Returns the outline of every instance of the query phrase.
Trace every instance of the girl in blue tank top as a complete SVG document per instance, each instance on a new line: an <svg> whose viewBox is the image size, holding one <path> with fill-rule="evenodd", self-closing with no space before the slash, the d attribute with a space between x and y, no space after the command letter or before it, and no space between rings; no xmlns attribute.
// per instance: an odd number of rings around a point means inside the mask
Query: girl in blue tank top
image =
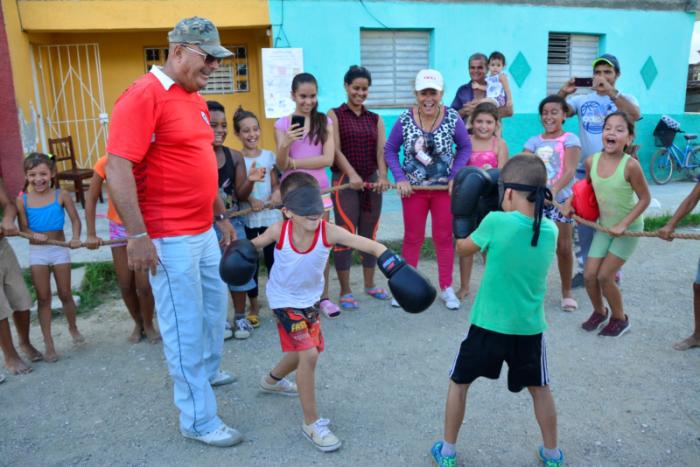
<svg viewBox="0 0 700 467"><path fill-rule="evenodd" d="M77 345L85 341L76 324L76 308L71 291L71 269L69 249L65 247L45 244L47 240L65 241L63 228L66 211L71 221L72 236L69 242L71 248L81 247L80 237L81 223L73 201L69 194L54 187L55 167L53 160L49 156L39 153L32 153L24 160L24 170L26 180L23 193L17 199L19 221L21 230L34 238L30 241L30 264L33 283L36 290L40 325L45 344L44 361L54 362L58 359L51 333L51 301L50 272L53 268L59 296L72 338Z"/></svg>

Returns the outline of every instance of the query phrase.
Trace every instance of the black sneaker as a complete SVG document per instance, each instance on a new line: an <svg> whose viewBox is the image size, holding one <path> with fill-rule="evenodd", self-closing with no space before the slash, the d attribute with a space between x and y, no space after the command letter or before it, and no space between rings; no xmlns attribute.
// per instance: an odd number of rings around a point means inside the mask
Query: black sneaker
<svg viewBox="0 0 700 467"><path fill-rule="evenodd" d="M583 275L581 272L577 272L573 278L572 277L572 282L571 284L572 288L582 288L584 285L584 280Z"/></svg>

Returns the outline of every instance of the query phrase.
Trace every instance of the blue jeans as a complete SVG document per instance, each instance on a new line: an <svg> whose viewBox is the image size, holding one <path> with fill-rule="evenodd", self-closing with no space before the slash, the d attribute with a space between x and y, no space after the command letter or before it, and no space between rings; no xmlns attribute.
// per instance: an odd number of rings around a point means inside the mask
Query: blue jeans
<svg viewBox="0 0 700 467"><path fill-rule="evenodd" d="M227 310L227 291L218 271L221 254L213 228L201 234L154 239L159 260L157 274L150 278L165 355L174 386L174 402L180 412L180 430L193 434L206 434L218 428L222 423L217 414L216 398L209 382L219 370L223 347L223 335Z"/></svg>

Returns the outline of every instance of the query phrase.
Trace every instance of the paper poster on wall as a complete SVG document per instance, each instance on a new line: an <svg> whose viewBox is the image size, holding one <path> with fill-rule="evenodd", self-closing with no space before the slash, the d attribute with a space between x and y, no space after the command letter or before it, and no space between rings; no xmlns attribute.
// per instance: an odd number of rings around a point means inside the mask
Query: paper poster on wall
<svg viewBox="0 0 700 467"><path fill-rule="evenodd" d="M290 96L291 83L294 76L303 71L303 48L262 48L263 87L265 114L265 118L279 118L292 113L295 109L295 105Z"/></svg>

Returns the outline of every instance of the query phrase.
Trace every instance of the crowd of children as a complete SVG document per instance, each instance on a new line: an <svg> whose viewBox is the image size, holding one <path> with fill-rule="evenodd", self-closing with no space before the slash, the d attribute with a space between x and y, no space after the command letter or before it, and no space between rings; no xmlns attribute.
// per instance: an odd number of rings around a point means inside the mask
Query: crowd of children
<svg viewBox="0 0 700 467"><path fill-rule="evenodd" d="M485 259L485 270L472 310L470 328L452 368L447 399L444 437L433 446L431 453L440 466L454 465L457 437L464 415L468 388L477 377L497 378L504 360L509 365L508 388L515 392L529 388L544 441L537 454L546 465L561 465L564 456L557 444L556 413L549 385L543 332L546 327L543 308L547 271L556 255L561 281L561 310L574 311L580 306L572 297L573 252L572 187L581 152L580 138L562 128L570 107L562 96L548 96L538 105L543 131L525 141L522 154L511 158L501 136L498 107L512 100L504 69L505 57L495 51L490 57L487 96L469 116L472 151L467 165L484 169L502 168L498 182L499 204L505 212L485 214L469 237L456 242L460 259L460 299L469 294L473 254L481 252ZM311 74L301 73L291 82L295 111L275 124L277 146L274 151L259 147L261 132L258 116L239 107L232 117L234 132L242 147L240 153L224 145L229 125L224 107L216 101L207 102L218 171L218 188L229 212L251 208L250 214L230 218L238 238L247 238L262 251L269 278L266 291L268 306L274 311L285 356L260 381L261 391L300 397L304 420L303 432L320 451L338 450L341 443L317 412L314 388L314 369L324 344L318 314L334 319L341 311L328 295L329 255L333 244L359 249L377 258L385 249L382 245L329 223L333 200L327 194L302 210L290 200L281 211L269 208L282 202L285 195L300 187L328 188L330 184L326 171L334 162L337 140L334 121L318 110L318 84ZM67 212L71 227L70 249L80 246L81 221L70 195L54 185L55 165L49 156L33 152L24 161L26 184L14 206L1 189L4 235L15 234L14 216L16 210L20 230L31 235L29 261L45 348L42 354L29 343L29 299L15 257L6 241L0 237L4 290L0 304L0 335L6 367L16 374L30 371L13 348L7 318L13 313L21 348L31 361L55 362L58 357L51 334L51 271L55 278L70 334L77 345L85 341L76 324L76 307L71 294L69 248L47 244L46 240L64 240L64 220ZM640 164L626 152L634 139L634 123L625 112L613 112L604 119L601 151L585 160L586 178L590 180L601 210L599 223L610 231L595 233L583 274L594 313L581 325L587 331L599 330L602 336L621 336L631 328L615 277L638 243L638 238L621 236L625 230L638 231L643 228L642 214L651 200ZM122 298L135 324L128 341L160 341L153 323L154 305L147 274L129 271L125 243L110 245ZM257 269L251 281L230 287L234 314L228 333L231 338L246 339L260 323L259 280ZM103 158L98 161L86 201L87 247L96 249L103 242L96 234L96 202L106 180ZM662 232L668 239L678 220L700 200L698 186ZM111 240L127 237L118 214L110 202L107 215ZM696 332L676 346L682 350L699 345L698 328L699 279L695 282ZM550 192L555 204L543 205ZM296 383L285 378L296 370ZM364 71L356 76L372 83ZM510 293L500 293L505 282Z"/></svg>

